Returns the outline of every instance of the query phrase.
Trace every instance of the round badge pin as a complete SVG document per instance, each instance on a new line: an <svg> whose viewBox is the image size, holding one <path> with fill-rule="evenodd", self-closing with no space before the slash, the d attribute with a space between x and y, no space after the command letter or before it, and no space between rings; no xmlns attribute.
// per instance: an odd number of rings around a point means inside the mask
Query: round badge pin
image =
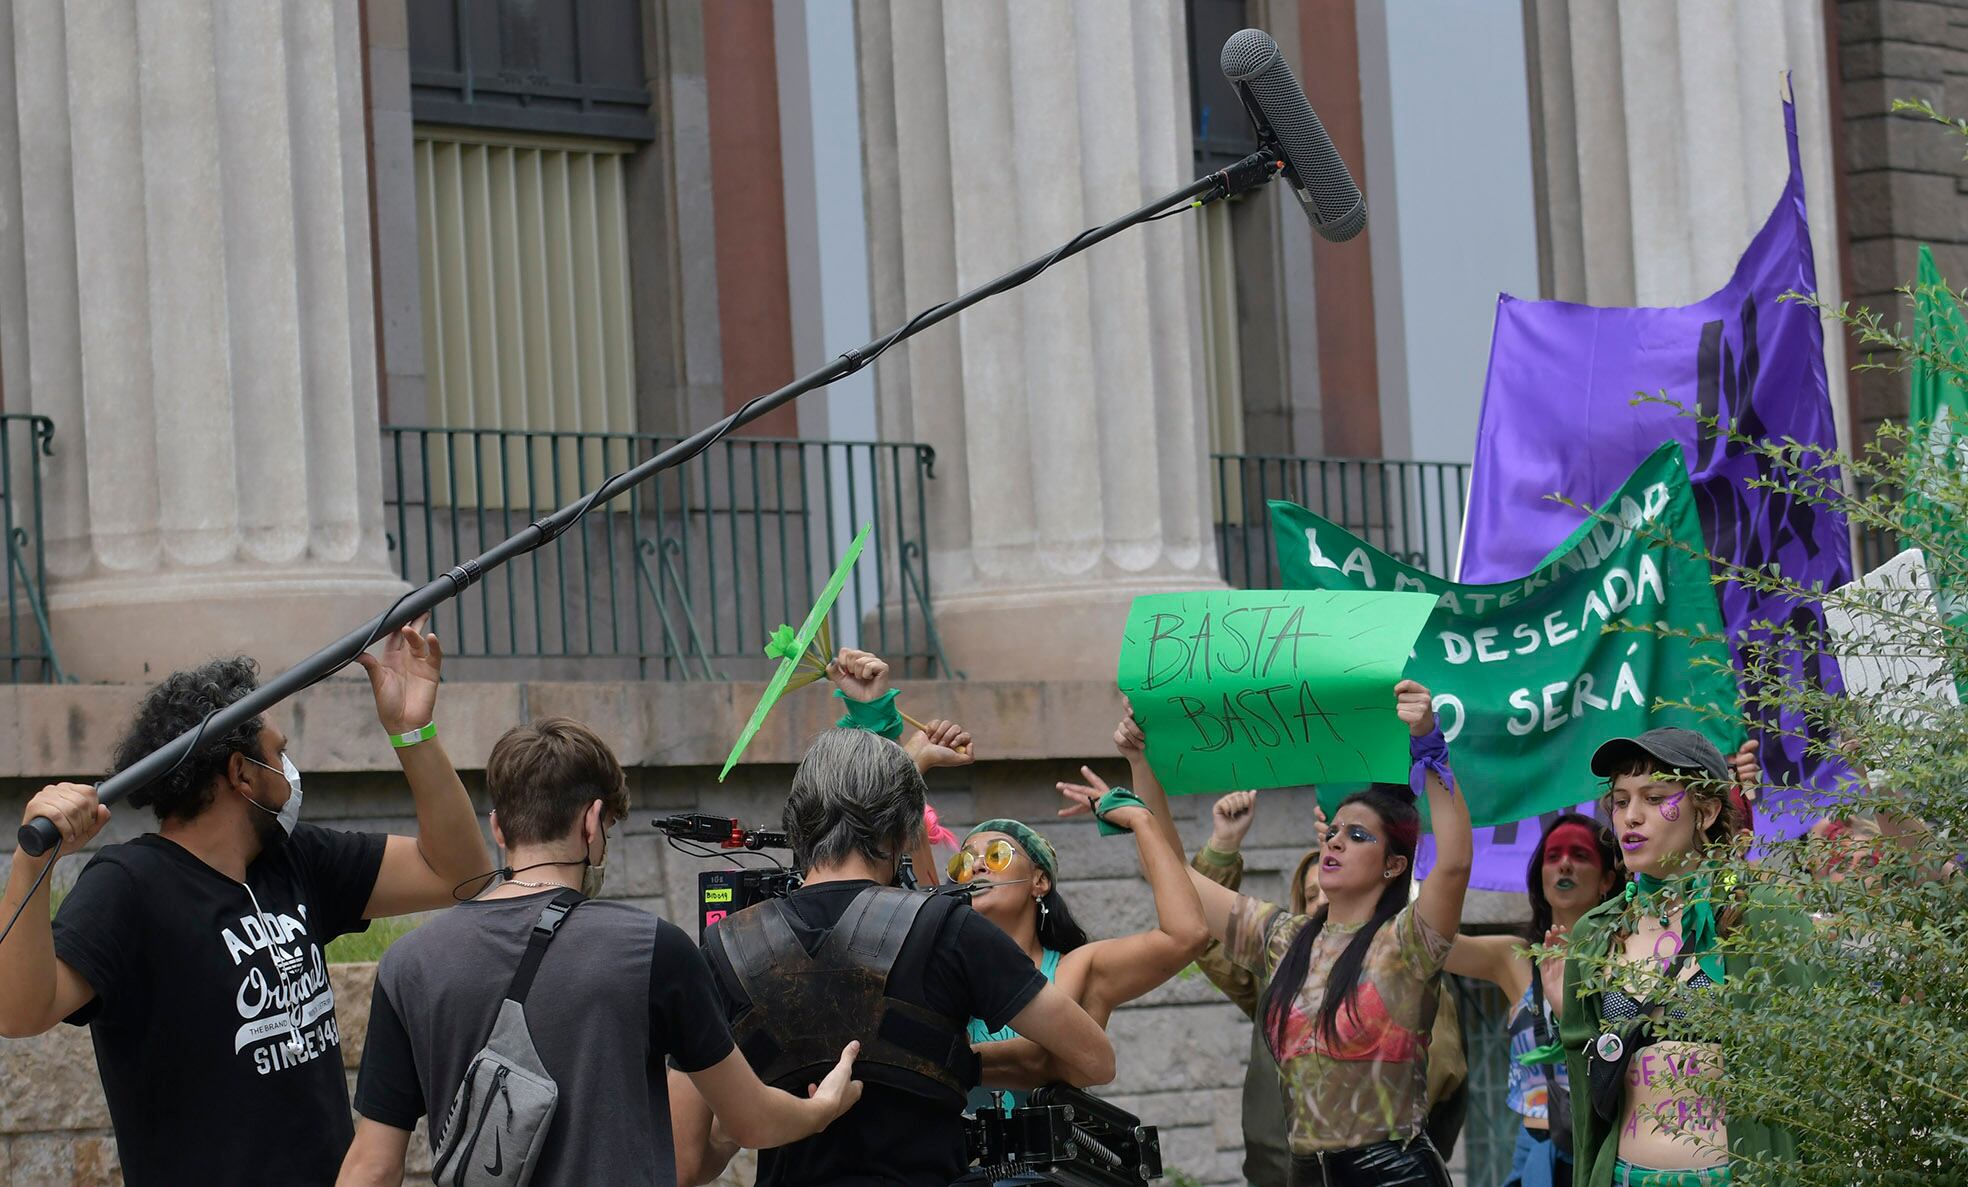
<svg viewBox="0 0 1968 1187"><path fill-rule="evenodd" d="M1610 1032L1600 1035L1596 1042L1596 1050L1600 1059L1609 1062L1617 1060L1623 1052L1624 1048L1623 1043L1619 1035Z"/></svg>

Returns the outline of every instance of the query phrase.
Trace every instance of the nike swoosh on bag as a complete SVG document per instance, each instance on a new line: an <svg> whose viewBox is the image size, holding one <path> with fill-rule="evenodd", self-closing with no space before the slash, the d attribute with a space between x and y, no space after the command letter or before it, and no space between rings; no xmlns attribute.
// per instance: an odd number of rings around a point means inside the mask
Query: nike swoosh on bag
<svg viewBox="0 0 1968 1187"><path fill-rule="evenodd" d="M494 1135L494 1158L492 1164L482 1168L495 1179L501 1177L503 1173L502 1147L495 1128Z"/></svg>

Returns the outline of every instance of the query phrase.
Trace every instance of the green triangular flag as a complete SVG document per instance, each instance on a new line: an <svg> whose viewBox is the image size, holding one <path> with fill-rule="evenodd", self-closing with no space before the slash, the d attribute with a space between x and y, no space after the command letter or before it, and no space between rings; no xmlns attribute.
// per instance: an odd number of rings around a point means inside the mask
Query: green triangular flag
<svg viewBox="0 0 1968 1187"><path fill-rule="evenodd" d="M837 599L873 528L871 521L856 536L798 631L793 633L784 625L774 632L765 647L766 653L781 661L759 702L739 736L719 776L722 782L756 734L767 714L787 688L789 682L808 656L814 639L823 629L830 609Z"/></svg>

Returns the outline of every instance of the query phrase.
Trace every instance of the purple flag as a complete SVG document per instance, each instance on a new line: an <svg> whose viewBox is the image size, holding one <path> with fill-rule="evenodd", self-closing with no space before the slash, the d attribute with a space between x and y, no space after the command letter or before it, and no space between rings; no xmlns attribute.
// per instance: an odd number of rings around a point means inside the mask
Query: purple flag
<svg viewBox="0 0 1968 1187"><path fill-rule="evenodd" d="M1522 578L1578 525L1582 514L1545 497L1557 491L1586 506L1597 506L1665 439L1683 443L1707 542L1713 553L1745 567L1779 566L1789 579L1830 590L1853 577L1846 520L1787 492L1754 488L1751 479L1772 477L1769 463L1707 432L1673 407L1633 403L1637 393L1658 394L1733 424L1746 436L1832 448L1837 438L1826 383L1820 315L1804 303L1778 300L1786 291L1817 292L1792 103L1784 102L1790 173L1782 197L1721 291L1680 308L1599 308L1563 302L1499 299L1478 437L1460 571L1462 581L1497 582ZM1765 714L1756 733L1766 780L1830 790L1846 768L1805 756L1804 722L1789 713L1780 722ZM1718 600L1739 670L1741 638L1759 621L1823 626L1819 603L1755 593L1731 582L1718 587ZM1790 676L1835 693L1842 685L1830 656L1794 655ZM1758 831L1795 835L1808 821L1772 821L1797 793L1776 793L1768 811L1758 804Z"/></svg>

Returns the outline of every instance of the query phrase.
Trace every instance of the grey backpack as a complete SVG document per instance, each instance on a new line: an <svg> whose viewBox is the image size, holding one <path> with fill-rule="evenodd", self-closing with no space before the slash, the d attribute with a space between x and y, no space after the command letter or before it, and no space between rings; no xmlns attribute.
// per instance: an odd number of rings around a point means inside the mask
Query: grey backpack
<svg viewBox="0 0 1968 1187"><path fill-rule="evenodd" d="M559 1089L542 1064L525 1022L524 1002L548 944L572 909L585 900L576 890L559 891L543 909L497 1015L490 1037L472 1060L455 1095L433 1155L432 1182L440 1187L525 1187L531 1179L556 1111Z"/></svg>

